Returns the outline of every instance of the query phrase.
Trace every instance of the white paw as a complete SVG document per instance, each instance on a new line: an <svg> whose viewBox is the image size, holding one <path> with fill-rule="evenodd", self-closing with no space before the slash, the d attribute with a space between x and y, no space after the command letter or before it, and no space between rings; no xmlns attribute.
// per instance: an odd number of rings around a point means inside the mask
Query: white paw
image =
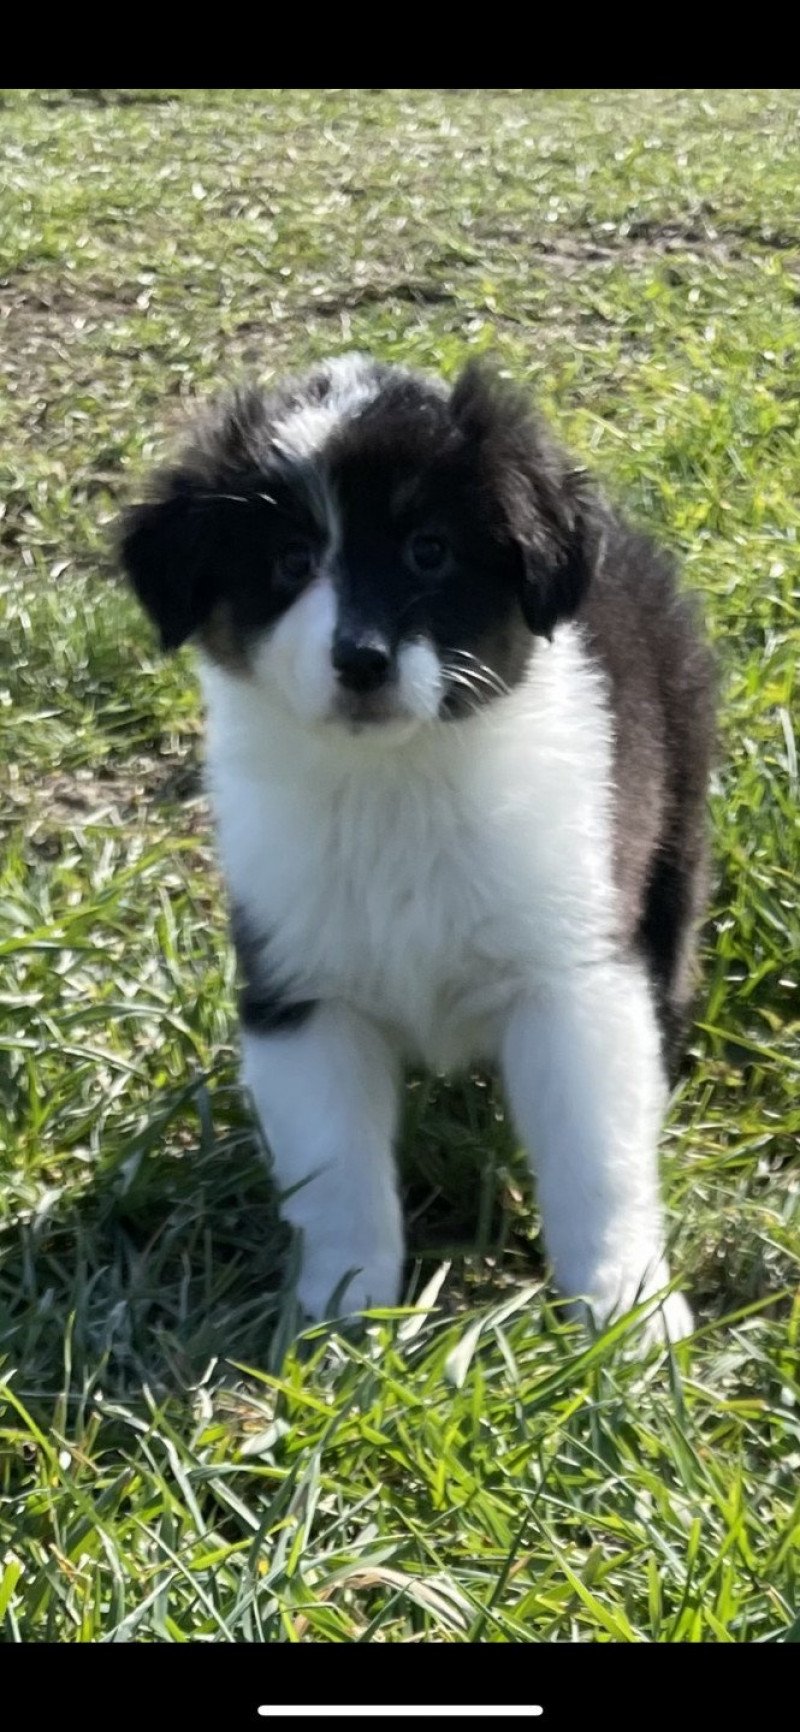
<svg viewBox="0 0 800 1732"><path fill-rule="evenodd" d="M350 1317L369 1309L395 1306L399 1302L402 1262L400 1257L392 1254L365 1259L361 1253L361 1267L357 1255L343 1252L334 1258L327 1254L320 1256L307 1255L303 1263L297 1289L297 1297L304 1312L315 1322L330 1318Z"/></svg>
<svg viewBox="0 0 800 1732"><path fill-rule="evenodd" d="M656 1346L663 1346L666 1340L674 1345L694 1332L694 1321L692 1311L682 1294L674 1292L669 1294L653 1312L645 1318L640 1327L640 1338L643 1350Z"/></svg>
<svg viewBox="0 0 800 1732"><path fill-rule="evenodd" d="M694 1321L690 1307L682 1294L672 1291L632 1326L630 1336L625 1338L625 1344L641 1354L657 1346L663 1347L666 1341L675 1344L693 1333ZM648 1294L634 1293L623 1302L611 1303L594 1300L587 1305L584 1301L576 1309L585 1320L587 1311L591 1312L596 1327L603 1328L611 1326L629 1311L646 1303Z"/></svg>

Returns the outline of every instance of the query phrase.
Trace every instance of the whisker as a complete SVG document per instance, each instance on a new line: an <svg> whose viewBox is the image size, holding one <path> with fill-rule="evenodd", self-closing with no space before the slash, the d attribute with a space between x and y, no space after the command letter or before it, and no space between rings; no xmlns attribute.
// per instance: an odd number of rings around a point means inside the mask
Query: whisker
<svg viewBox="0 0 800 1732"><path fill-rule="evenodd" d="M208 491L206 490L196 496L207 502L220 501L220 500L245 504L250 502L249 497L235 494L218 491Z"/></svg>
<svg viewBox="0 0 800 1732"><path fill-rule="evenodd" d="M253 504L257 502L263 502L275 506L277 502L274 497L265 492L259 492L242 495L230 492L205 490L197 496L207 502L222 501L238 503L245 505Z"/></svg>
<svg viewBox="0 0 800 1732"><path fill-rule="evenodd" d="M468 693L473 701L469 706L470 713L477 714L484 701L468 676L462 671L443 664L442 672L451 690L457 687L461 691Z"/></svg>
<svg viewBox="0 0 800 1732"><path fill-rule="evenodd" d="M475 697L479 696L474 686L469 678L461 671L444 664L442 664L442 675L452 683L470 691Z"/></svg>
<svg viewBox="0 0 800 1732"><path fill-rule="evenodd" d="M508 694L509 688L507 684L497 672L486 664L477 661L473 663L467 663L467 671L475 678L479 678L482 682L490 685L500 692Z"/></svg>
<svg viewBox="0 0 800 1732"><path fill-rule="evenodd" d="M472 682L475 689L479 685L487 691L498 697L508 695L509 688L504 683L499 683L476 669L462 669L452 671L458 671Z"/></svg>
<svg viewBox="0 0 800 1732"><path fill-rule="evenodd" d="M497 671L479 658L471 651L462 646L449 646L446 653L468 663L486 673L490 674L497 679L501 678Z"/></svg>
<svg viewBox="0 0 800 1732"><path fill-rule="evenodd" d="M468 664L468 668L473 677L480 678L485 684L490 685L500 694L505 695L509 693L510 688L497 671L481 660L468 650L454 646L447 649L446 654L449 660L456 658Z"/></svg>

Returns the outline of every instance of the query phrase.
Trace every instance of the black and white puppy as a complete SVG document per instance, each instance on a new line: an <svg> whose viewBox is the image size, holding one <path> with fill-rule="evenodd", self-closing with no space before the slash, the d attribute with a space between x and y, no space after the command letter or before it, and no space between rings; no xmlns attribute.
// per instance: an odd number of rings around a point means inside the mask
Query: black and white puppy
<svg viewBox="0 0 800 1732"><path fill-rule="evenodd" d="M214 408L124 527L123 563L167 650L196 639L207 708L210 781L242 975L243 1074L258 1109L289 1219L303 1235L299 1299L313 1317L324 1315L337 1291L349 1311L399 1300L404 1237L392 1155L403 1062L446 1070L480 1061L499 1065L519 1133L535 1161L545 1237L558 1285L604 1318L668 1284L657 1160L659 1132L689 1004L706 866L706 800L713 713L710 659L668 561L603 502L583 472L568 462L516 391L470 365L453 387L358 355L336 359L270 395L253 388ZM673 1291L656 1317L674 1339L692 1328L686 1301Z"/></svg>

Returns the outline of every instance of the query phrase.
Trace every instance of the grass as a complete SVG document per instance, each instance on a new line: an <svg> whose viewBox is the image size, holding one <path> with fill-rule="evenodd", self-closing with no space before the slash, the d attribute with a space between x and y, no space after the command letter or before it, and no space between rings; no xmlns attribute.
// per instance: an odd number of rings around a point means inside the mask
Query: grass
<svg viewBox="0 0 800 1732"><path fill-rule="evenodd" d="M4 1641L767 1642L799 1640L800 1305L797 682L800 651L797 91L35 91L2 92L0 538L0 1627ZM264 1160L237 1089L231 960L198 771L201 720L190 658L160 662L145 624L110 577L109 524L193 397L251 367L263 376L356 346L452 373L468 353L486 350L530 384L567 439L681 556L704 601L722 672L722 739L713 799L717 875L691 1066L674 1102L663 1148L675 1261L695 1299L699 1331L689 1346L638 1363L628 1352L629 1321L590 1341L549 1305L531 1201L492 1083L409 1083L403 1167L411 1240L409 1295L428 1294L423 1310L378 1318L362 1342L313 1333L292 1347L291 1264Z"/></svg>

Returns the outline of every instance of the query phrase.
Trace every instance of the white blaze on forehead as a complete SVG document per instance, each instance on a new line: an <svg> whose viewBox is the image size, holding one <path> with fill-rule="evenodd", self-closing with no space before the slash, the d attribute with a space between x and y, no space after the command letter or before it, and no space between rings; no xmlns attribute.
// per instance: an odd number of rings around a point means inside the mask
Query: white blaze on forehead
<svg viewBox="0 0 800 1732"><path fill-rule="evenodd" d="M331 484L325 460L327 446L335 432L377 400L385 387L386 369L379 371L369 355L353 353L331 359L315 370L309 382L310 397L296 401L275 424L273 431L274 451L305 489L315 515L334 541L336 530L336 516ZM425 391L438 397L447 396L447 387L441 379L424 380ZM314 384L321 376L328 381L329 390L323 401L315 400ZM393 365L390 375L410 380L416 377L413 371Z"/></svg>
<svg viewBox="0 0 800 1732"><path fill-rule="evenodd" d="M369 358L358 353L337 358L325 364L324 371L330 381L330 389L324 401L302 403L291 410L273 431L275 444L288 460L311 460L319 456L335 429L358 413L378 395L379 385Z"/></svg>
<svg viewBox="0 0 800 1732"><path fill-rule="evenodd" d="M329 393L322 402L309 401L297 403L275 426L273 436L275 450L305 490L312 510L329 539L329 549L337 543L338 517L333 492L324 459L325 448L333 433L374 399L380 389L369 357L353 353L327 362L322 370L329 380Z"/></svg>

